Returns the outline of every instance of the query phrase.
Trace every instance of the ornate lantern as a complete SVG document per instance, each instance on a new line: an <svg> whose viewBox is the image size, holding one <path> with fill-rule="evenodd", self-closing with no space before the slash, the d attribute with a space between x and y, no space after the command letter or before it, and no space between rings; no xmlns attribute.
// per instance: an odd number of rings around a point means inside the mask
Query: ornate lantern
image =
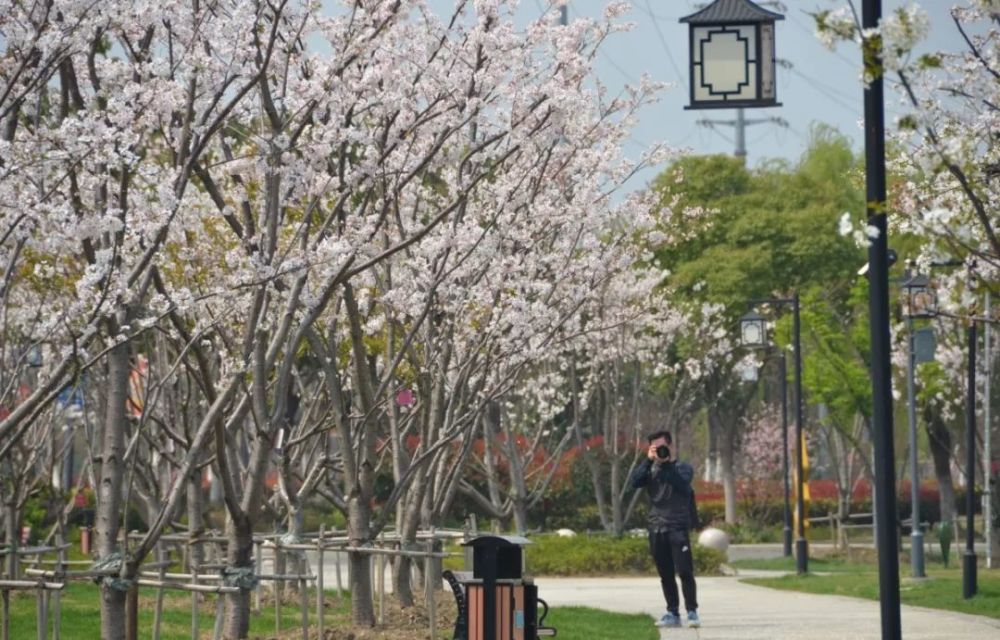
<svg viewBox="0 0 1000 640"><path fill-rule="evenodd" d="M742 346L753 348L761 348L767 345L767 323L766 318L755 312L751 311L740 318L740 333Z"/></svg>
<svg viewBox="0 0 1000 640"><path fill-rule="evenodd" d="M783 15L763 9L749 0L715 0L705 8L680 20L689 25L690 104L687 109L724 108L747 108L780 106L776 98L775 67L775 21L784 19Z"/></svg>

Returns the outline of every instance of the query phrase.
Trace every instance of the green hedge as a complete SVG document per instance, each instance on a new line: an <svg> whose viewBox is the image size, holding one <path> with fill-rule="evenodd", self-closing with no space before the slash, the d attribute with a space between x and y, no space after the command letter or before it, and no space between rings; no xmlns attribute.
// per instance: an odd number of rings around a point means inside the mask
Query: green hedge
<svg viewBox="0 0 1000 640"><path fill-rule="evenodd" d="M532 575L584 576L591 575L624 575L631 574L644 575L655 574L655 568L652 561L646 536L617 538L599 535L578 535L574 537L532 536L532 544L527 547L527 572ZM726 556L721 552L694 544L693 549L696 573L702 575L718 574Z"/></svg>

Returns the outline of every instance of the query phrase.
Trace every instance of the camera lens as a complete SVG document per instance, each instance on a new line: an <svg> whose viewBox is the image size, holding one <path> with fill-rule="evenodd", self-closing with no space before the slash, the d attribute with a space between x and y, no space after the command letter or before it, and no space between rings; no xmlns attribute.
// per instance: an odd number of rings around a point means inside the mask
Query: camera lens
<svg viewBox="0 0 1000 640"><path fill-rule="evenodd" d="M669 458L670 454L670 449L665 445L659 445L656 450L656 454L659 458L664 459Z"/></svg>

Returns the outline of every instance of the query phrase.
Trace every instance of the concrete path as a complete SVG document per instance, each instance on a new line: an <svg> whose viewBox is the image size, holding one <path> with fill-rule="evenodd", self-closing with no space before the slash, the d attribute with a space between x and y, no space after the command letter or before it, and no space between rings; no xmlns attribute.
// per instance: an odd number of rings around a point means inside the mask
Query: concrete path
<svg viewBox="0 0 1000 640"><path fill-rule="evenodd" d="M774 590L742 583L735 577L698 578L699 612L703 621L700 629L662 629L660 637L674 640L880 640L880 615L878 602L851 598ZM663 614L664 608L658 578L538 578L539 594L551 606L579 605L629 613L645 613L655 618ZM1000 640L1000 620L936 610L905 606L900 609L905 640Z"/></svg>

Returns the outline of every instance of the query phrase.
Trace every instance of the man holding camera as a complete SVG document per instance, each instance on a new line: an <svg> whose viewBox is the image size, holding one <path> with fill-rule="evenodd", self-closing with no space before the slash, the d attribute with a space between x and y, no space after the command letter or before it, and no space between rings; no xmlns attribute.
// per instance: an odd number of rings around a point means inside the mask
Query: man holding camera
<svg viewBox="0 0 1000 640"><path fill-rule="evenodd" d="M692 487L693 468L689 464L677 461L671 449L672 437L668 431L657 431L647 437L649 445L646 459L637 466L630 476L630 484L635 488L645 487L650 499L648 522L650 550L659 575L668 610L656 624L662 627L680 627L679 596L675 576L680 578L689 627L700 627L700 621L697 611L696 589L692 551L689 532L695 524L694 494Z"/></svg>

